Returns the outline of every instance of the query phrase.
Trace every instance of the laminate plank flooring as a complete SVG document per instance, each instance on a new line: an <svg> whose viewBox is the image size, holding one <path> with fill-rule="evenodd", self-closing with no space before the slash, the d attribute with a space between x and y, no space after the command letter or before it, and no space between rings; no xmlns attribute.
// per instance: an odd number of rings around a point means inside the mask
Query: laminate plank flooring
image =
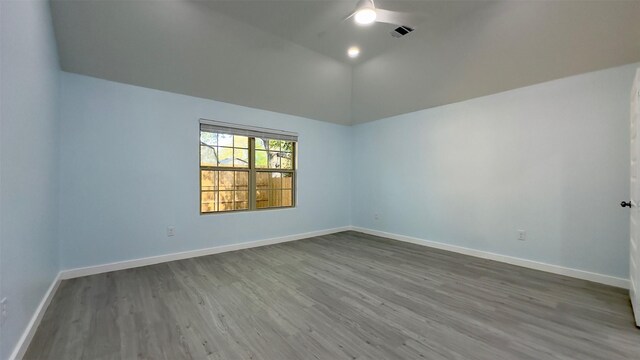
<svg viewBox="0 0 640 360"><path fill-rule="evenodd" d="M263 359L274 360L297 359L521 359L530 360L553 359L640 359L640 330L635 327L626 290L482 259L353 232L345 232L309 239L113 272L63 281L54 297L24 359Z"/></svg>

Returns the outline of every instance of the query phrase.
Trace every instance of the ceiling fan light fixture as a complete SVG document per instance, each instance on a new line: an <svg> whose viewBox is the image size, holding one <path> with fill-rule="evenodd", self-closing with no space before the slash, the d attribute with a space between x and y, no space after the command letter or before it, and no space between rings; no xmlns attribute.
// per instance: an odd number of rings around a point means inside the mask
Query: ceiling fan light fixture
<svg viewBox="0 0 640 360"><path fill-rule="evenodd" d="M377 15L375 9L370 7L365 7L359 9L355 12L354 19L357 24L364 25L368 25L373 23L376 19Z"/></svg>
<svg viewBox="0 0 640 360"><path fill-rule="evenodd" d="M347 55L351 58L355 58L359 56L360 52L360 51L359 47L355 46L351 46L347 51Z"/></svg>

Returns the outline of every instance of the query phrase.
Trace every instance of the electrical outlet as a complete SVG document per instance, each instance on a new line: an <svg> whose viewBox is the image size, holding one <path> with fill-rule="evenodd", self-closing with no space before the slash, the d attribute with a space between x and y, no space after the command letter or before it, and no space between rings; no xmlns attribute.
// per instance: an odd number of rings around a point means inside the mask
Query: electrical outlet
<svg viewBox="0 0 640 360"><path fill-rule="evenodd" d="M168 226L167 229L167 235L168 237L175 236L175 227L173 226Z"/></svg>
<svg viewBox="0 0 640 360"><path fill-rule="evenodd" d="M526 241L526 231L522 230L518 230L518 240L521 241Z"/></svg>
<svg viewBox="0 0 640 360"><path fill-rule="evenodd" d="M5 322L8 315L8 301L7 297L4 297L0 302L0 325L4 325Z"/></svg>

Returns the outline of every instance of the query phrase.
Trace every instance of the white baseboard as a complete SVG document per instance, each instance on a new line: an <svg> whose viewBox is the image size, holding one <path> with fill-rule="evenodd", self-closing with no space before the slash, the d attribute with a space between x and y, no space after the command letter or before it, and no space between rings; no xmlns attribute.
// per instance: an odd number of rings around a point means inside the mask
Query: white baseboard
<svg viewBox="0 0 640 360"><path fill-rule="evenodd" d="M353 226L352 230L368 234L434 248L462 254L501 262L533 269L599 283L627 289L629 288L629 280L622 278L571 268L510 256L493 253L469 248L437 242L427 240L414 237L385 232L371 229Z"/></svg>
<svg viewBox="0 0 640 360"><path fill-rule="evenodd" d="M322 230L254 241L213 247L155 256L115 262L86 267L63 270L59 275L62 280L120 270L156 264L166 262L209 255L275 244L303 239L318 236L326 235L344 231L351 230L351 226L342 227Z"/></svg>
<svg viewBox="0 0 640 360"><path fill-rule="evenodd" d="M11 360L17 360L22 359L49 305L61 281L60 274L59 272L51 284L31 318L18 342L14 348L14 350L8 359Z"/></svg>

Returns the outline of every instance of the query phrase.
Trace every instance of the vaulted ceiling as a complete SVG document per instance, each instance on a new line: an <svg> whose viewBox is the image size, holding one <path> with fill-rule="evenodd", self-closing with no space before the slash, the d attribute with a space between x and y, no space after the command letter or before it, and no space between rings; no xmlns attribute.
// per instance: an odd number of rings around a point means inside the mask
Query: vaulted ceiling
<svg viewBox="0 0 640 360"><path fill-rule="evenodd" d="M572 75L640 61L640 1L426 1L376 1L376 7L412 13L416 18L415 31L397 40L389 34L396 26L379 23L364 27L342 19L354 9L357 1L303 0L233 0L229 1L159 0L53 0L52 10L62 70L120 82L343 124L359 123L477 97ZM346 48L357 44L363 51L358 59L346 57Z"/></svg>

